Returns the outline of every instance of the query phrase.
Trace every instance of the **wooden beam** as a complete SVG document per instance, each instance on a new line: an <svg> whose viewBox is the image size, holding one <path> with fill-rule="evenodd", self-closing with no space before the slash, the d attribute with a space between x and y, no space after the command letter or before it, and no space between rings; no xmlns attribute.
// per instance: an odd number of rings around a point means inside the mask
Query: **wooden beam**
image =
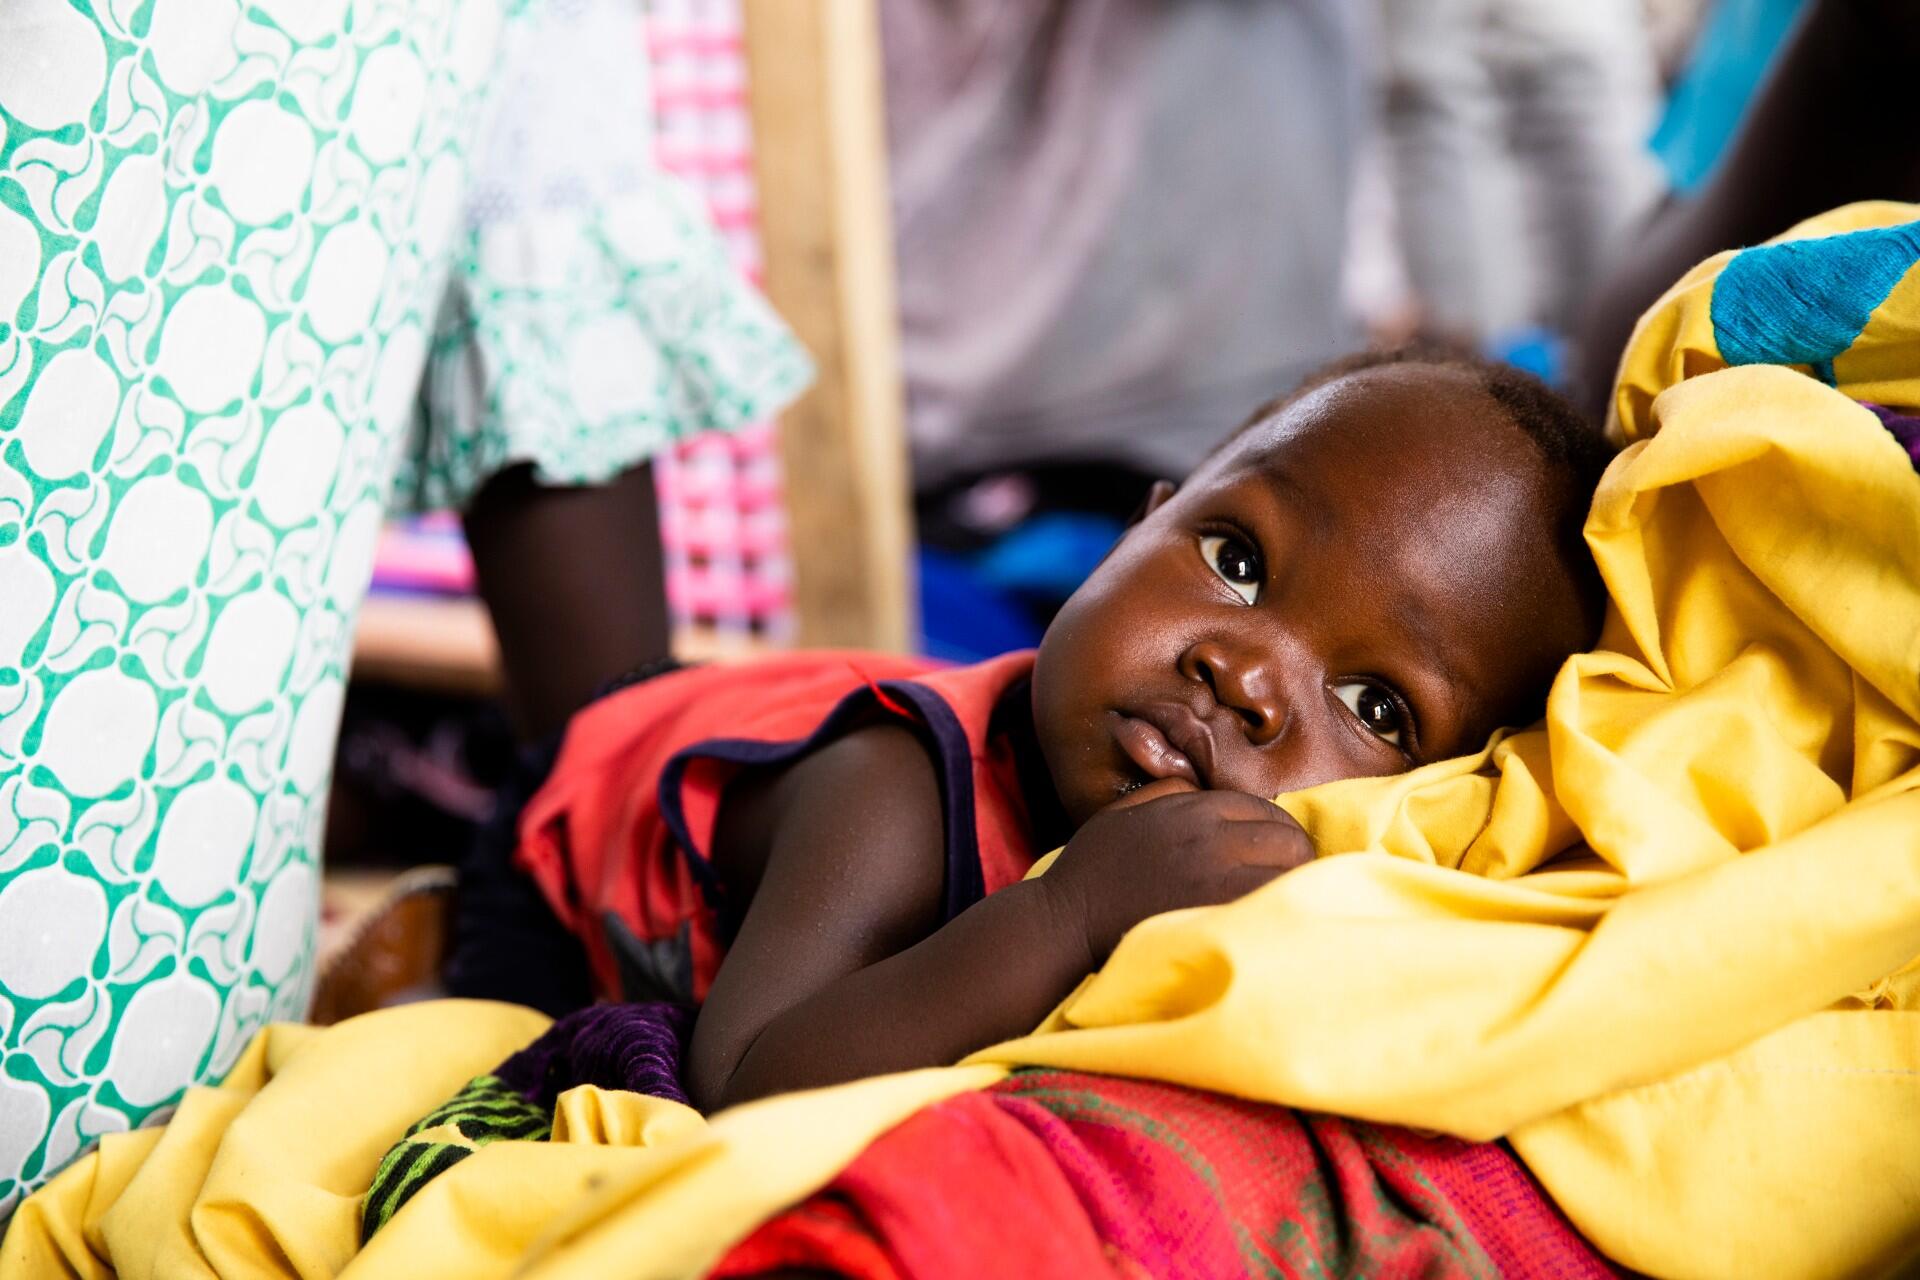
<svg viewBox="0 0 1920 1280"><path fill-rule="evenodd" d="M484 607L475 599L369 595L357 615L352 678L464 696L494 696L500 689L498 646Z"/></svg>
<svg viewBox="0 0 1920 1280"><path fill-rule="evenodd" d="M394 596L375 594L367 597L357 617L352 678L475 698L498 696L502 686L498 646L484 606L478 599ZM687 662L733 661L768 653L772 646L754 635L697 626L677 627L672 639L673 655Z"/></svg>
<svg viewBox="0 0 1920 1280"><path fill-rule="evenodd" d="M877 11L873 0L746 0L744 9L749 98L767 294L818 362L818 382L779 421L796 581L797 641L802 646L852 646L904 651L912 642L911 514L897 330Z"/></svg>

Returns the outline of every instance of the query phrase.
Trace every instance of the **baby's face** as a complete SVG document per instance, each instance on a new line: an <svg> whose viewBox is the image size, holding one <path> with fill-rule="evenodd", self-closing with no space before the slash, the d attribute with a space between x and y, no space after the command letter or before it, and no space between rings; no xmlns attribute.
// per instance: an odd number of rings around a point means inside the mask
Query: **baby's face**
<svg viewBox="0 0 1920 1280"><path fill-rule="evenodd" d="M1467 371L1412 364L1372 368L1318 388L1215 455L1180 491L1159 487L1148 511L1065 606L1043 639L1033 684L1038 737L1066 811L1077 824L1114 798L1154 778L1181 776L1204 788L1240 790L1267 797L1337 778L1385 774L1479 748L1494 728L1531 713L1562 660L1591 641L1576 577L1554 548L1555 479L1520 429Z"/></svg>

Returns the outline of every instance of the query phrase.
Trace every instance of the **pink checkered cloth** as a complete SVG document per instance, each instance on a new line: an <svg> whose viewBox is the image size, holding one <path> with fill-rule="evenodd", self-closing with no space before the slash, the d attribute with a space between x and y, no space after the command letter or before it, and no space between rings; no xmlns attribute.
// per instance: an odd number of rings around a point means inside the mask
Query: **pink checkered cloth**
<svg viewBox="0 0 1920 1280"><path fill-rule="evenodd" d="M749 633L780 642L792 633L792 573L776 439L772 423L757 423L733 434L710 433L688 439L657 461L669 604L677 624L695 623L727 633ZM654 96L656 157L662 169L682 179L702 194L739 270L758 283L762 266L747 98L743 28L738 0L654 0L649 13L648 52Z"/></svg>

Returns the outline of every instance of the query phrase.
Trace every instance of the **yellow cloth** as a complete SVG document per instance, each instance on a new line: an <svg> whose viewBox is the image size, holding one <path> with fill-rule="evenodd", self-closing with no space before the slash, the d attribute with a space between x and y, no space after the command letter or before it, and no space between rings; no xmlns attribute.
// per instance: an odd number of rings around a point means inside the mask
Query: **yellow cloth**
<svg viewBox="0 0 1920 1280"><path fill-rule="evenodd" d="M1873 415L1805 373L1771 365L1724 368L1711 308L1726 254L1689 274L1644 319L1623 362L1612 428L1629 444L1604 480L1586 529L1613 599L1601 645L1559 674L1544 726L1502 738L1480 756L1283 797L1329 856L1232 905L1146 921L1038 1032L952 1067L769 1100L702 1122L680 1107L631 1095L576 1091L563 1102L560 1144L495 1143L426 1186L345 1270L352 1280L425 1276L662 1277L697 1274L769 1212L821 1185L871 1138L916 1108L1031 1063L1154 1077L1260 1099L1485 1138L1505 1134L1589 1239L1626 1265L1664 1277L1873 1275L1920 1255L1920 791L1920 479ZM538 1016L501 1006L446 1004L387 1011L321 1033L269 1032L223 1089L194 1091L166 1131L116 1138L26 1203L0 1251L0 1280L58 1274L148 1276L329 1276L353 1252L352 1195L407 1124L539 1029ZM1909 269L1832 370L1841 387L1894 405L1920 405L1920 271ZM1915 209L1880 205L1842 210L1795 230L1801 236L1912 221Z"/></svg>
<svg viewBox="0 0 1920 1280"><path fill-rule="evenodd" d="M736 1108L708 1122L679 1103L584 1085L560 1096L551 1143L494 1142L435 1178L358 1253L360 1200L382 1156L415 1120L546 1029L545 1016L510 1004L450 1000L403 1006L354 1018L326 1030L275 1025L255 1039L221 1087L191 1089L166 1127L113 1136L22 1204L0 1248L0 1278L34 1280L70 1275L138 1280L364 1277L491 1277L518 1273L635 1277L697 1274L753 1223L813 1190L882 1132L931 1101L990 1083L1005 1073L996 1067L951 1068L898 1075L789 1098Z"/></svg>

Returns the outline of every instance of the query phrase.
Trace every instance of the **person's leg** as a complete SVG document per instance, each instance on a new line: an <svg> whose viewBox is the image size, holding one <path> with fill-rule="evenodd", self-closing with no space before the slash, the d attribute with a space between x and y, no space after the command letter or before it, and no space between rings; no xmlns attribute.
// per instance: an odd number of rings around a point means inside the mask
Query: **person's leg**
<svg viewBox="0 0 1920 1280"><path fill-rule="evenodd" d="M479 588L492 617L505 667L508 705L520 738L531 743L553 733L603 684L642 663L667 656L670 642L658 506L651 464L643 464L602 487L546 488L534 483L530 467L515 468L491 478L465 513L465 529L475 562Z"/></svg>
<svg viewBox="0 0 1920 1280"><path fill-rule="evenodd" d="M670 640L658 506L651 464L644 464L599 487L545 488L535 484L526 466L490 478L466 512L465 525L481 589L499 637L511 716L525 749L515 776L495 799L499 808L461 864L444 979L454 995L519 1001L557 1015L592 999L581 943L557 920L533 883L511 864L518 812L546 777L568 718L612 681L642 665L667 659Z"/></svg>

